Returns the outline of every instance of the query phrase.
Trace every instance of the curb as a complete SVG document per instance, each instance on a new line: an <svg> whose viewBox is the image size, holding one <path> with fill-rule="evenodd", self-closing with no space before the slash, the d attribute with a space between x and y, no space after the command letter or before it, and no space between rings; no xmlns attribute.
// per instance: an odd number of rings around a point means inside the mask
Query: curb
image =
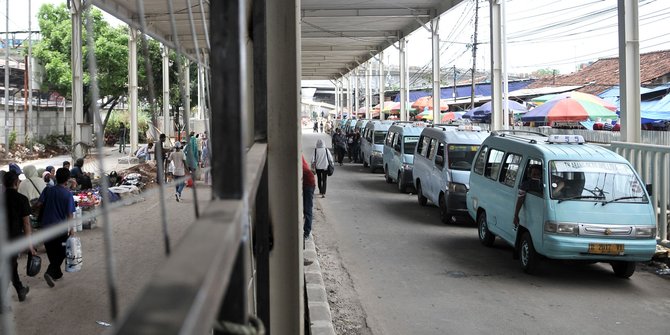
<svg viewBox="0 0 670 335"><path fill-rule="evenodd" d="M333 324L331 313L324 282L322 277L320 264L318 260L313 238L304 242L305 248L303 252L303 256L305 260L313 260L313 263L304 267L304 276L307 299L307 309L309 314L310 328L310 334L315 335L336 335Z"/></svg>

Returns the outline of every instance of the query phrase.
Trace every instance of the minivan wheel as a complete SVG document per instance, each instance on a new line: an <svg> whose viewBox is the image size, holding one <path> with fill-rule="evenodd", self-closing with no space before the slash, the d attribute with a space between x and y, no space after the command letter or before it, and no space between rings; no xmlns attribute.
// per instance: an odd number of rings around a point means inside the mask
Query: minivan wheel
<svg viewBox="0 0 670 335"><path fill-rule="evenodd" d="M367 162L363 159L363 167L366 168L369 166Z"/></svg>
<svg viewBox="0 0 670 335"><path fill-rule="evenodd" d="M398 171L397 180L398 189L400 193L406 193L406 188L403 183L403 179L402 172L400 171Z"/></svg>
<svg viewBox="0 0 670 335"><path fill-rule="evenodd" d="M612 268L616 276L622 278L630 278L634 273L636 269L636 262L620 261L616 261L611 263Z"/></svg>
<svg viewBox="0 0 670 335"><path fill-rule="evenodd" d="M393 182L393 181L389 175L388 171L388 167L386 165L384 169L385 177L385 181L390 184Z"/></svg>
<svg viewBox="0 0 670 335"><path fill-rule="evenodd" d="M451 214L448 210L445 197L444 198L444 194L440 194L439 198L439 202L438 206L439 206L440 219L443 224L447 224L449 223L451 218Z"/></svg>
<svg viewBox="0 0 670 335"><path fill-rule="evenodd" d="M490 232L488 228L487 221L486 212L482 212L477 218L479 237L480 242L485 246L490 247L492 246L495 240L495 236Z"/></svg>
<svg viewBox="0 0 670 335"><path fill-rule="evenodd" d="M427 204L427 200L428 200L424 195L423 197L422 191L421 184L419 180L417 180L417 183L416 190L418 202L420 205L421 206L426 206Z"/></svg>
<svg viewBox="0 0 670 335"><path fill-rule="evenodd" d="M520 245L519 253L521 266L523 271L528 274L533 274L537 269L539 262L540 257L535 250L533 244L531 236L529 232L524 232Z"/></svg>

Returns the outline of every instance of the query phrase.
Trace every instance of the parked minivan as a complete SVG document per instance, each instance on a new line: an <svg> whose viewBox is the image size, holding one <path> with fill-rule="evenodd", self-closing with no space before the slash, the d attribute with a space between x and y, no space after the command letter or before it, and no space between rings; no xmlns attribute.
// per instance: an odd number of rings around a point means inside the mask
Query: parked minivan
<svg viewBox="0 0 670 335"><path fill-rule="evenodd" d="M474 157L481 144L488 135L478 127L466 126L437 126L424 128L419 139L414 156L413 178L419 204L425 206L429 200L439 207L441 221L446 224L451 220L455 220L456 215L467 215L466 194L469 188L469 176Z"/></svg>
<svg viewBox="0 0 670 335"><path fill-rule="evenodd" d="M363 163L364 167L370 167L372 173L379 168L383 168L383 155L384 141L389 129L393 122L391 121L386 121L372 120L366 124L365 128L362 133L361 153L363 157Z"/></svg>
<svg viewBox="0 0 670 335"><path fill-rule="evenodd" d="M383 152L383 160L386 183L391 183L396 182L400 192L406 193L409 187L414 187L412 172L414 152L421 132L425 126L424 123L396 123L390 127L386 137Z"/></svg>
<svg viewBox="0 0 670 335"><path fill-rule="evenodd" d="M616 276L627 278L634 273L637 261L649 261L654 254L656 246L656 218L649 196L651 185L645 186L629 162L619 155L601 146L586 144L580 135L552 135L547 137L542 134L516 131L503 131L492 133L483 143L475 158L470 177L470 189L467 195L468 212L478 223L479 239L485 246L491 246L497 236L514 248L514 255L520 259L522 270L532 274L542 257L555 259L609 262Z"/></svg>

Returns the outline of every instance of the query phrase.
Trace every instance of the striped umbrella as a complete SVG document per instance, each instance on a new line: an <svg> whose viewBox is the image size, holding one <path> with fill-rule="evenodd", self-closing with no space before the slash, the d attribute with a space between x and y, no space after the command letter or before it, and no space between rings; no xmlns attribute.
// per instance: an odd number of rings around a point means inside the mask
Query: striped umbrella
<svg viewBox="0 0 670 335"><path fill-rule="evenodd" d="M556 98L549 101L521 116L521 120L525 122L543 122L550 123L558 121L572 121L576 122L581 121L603 119L618 119L617 114L611 110L595 102L577 99L568 97Z"/></svg>

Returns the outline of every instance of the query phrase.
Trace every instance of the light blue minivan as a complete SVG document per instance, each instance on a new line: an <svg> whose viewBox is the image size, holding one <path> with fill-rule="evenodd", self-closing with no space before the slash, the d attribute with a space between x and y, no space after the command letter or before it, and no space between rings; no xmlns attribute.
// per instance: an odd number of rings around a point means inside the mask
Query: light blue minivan
<svg viewBox="0 0 670 335"><path fill-rule="evenodd" d="M361 148L361 152L364 167L370 167L372 173L376 171L374 170L383 168L383 155L384 141L389 129L393 122L391 121L386 121L372 120L366 124L365 128L362 133Z"/></svg>
<svg viewBox="0 0 670 335"><path fill-rule="evenodd" d="M390 127L386 137L383 152L383 162L386 182L391 183L396 182L400 192L405 193L414 186L412 173L414 153L421 132L426 125L423 123L402 123L396 122Z"/></svg>
<svg viewBox="0 0 670 335"><path fill-rule="evenodd" d="M496 236L512 246L524 272L533 273L542 257L567 260L579 260L610 263L616 276L626 278L634 274L637 261L649 261L656 251L656 218L649 196L651 185L645 186L629 162L619 155L601 146L586 144L580 135L553 135L546 137L541 134L516 131L493 132L483 143L475 158L470 177L470 189L467 195L467 206L470 215L477 221L480 242L491 247Z"/></svg>
<svg viewBox="0 0 670 335"><path fill-rule="evenodd" d="M475 155L488 133L482 132L480 127L435 125L436 126L423 128L414 156L413 179L419 204L425 206L429 200L440 208L440 219L445 224L456 220L456 216L467 216L466 195L469 188L469 177L472 164Z"/></svg>

